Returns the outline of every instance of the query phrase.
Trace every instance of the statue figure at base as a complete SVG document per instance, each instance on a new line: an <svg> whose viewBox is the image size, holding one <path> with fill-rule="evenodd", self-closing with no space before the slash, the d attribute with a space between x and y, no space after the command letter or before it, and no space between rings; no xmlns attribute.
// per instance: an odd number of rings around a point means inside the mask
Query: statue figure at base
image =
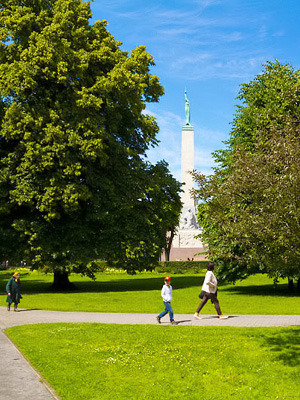
<svg viewBox="0 0 300 400"><path fill-rule="evenodd" d="M180 228L181 230L186 229L197 229L198 227L195 216L191 208L188 208L184 214L183 215L180 222Z"/></svg>

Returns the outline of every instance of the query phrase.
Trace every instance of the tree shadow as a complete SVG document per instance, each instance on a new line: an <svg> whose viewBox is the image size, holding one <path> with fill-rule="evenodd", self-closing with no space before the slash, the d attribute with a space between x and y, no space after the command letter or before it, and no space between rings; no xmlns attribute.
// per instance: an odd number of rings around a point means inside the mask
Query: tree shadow
<svg viewBox="0 0 300 400"><path fill-rule="evenodd" d="M238 286L238 285L227 287L221 288L222 292L226 292L235 295L240 295L261 296L269 296L296 297L300 297L300 292L294 289L294 291L289 291L287 284L279 284L275 286L275 288L273 284L267 284L258 286L257 285L243 286Z"/></svg>
<svg viewBox="0 0 300 400"><path fill-rule="evenodd" d="M109 281L85 281L85 282L73 280L71 281L75 284L75 288L72 292L118 292L145 291L161 290L164 283L163 276L160 278L150 278L152 277L142 278L136 277L133 279L124 279ZM202 284L202 280L199 276L199 280L192 277L179 276L181 277L172 277L172 285L173 289L181 289L191 287L199 287L199 291Z"/></svg>
<svg viewBox="0 0 300 400"><path fill-rule="evenodd" d="M46 282L41 279L42 280L33 279L35 280L23 280L24 277L30 275L30 273L28 272L23 272L22 270L21 277L21 283L22 293L26 294L39 293L44 293L48 291L49 291L50 283ZM6 296L5 288L7 283L14 273L16 271L7 271L7 272L0 274L0 295L5 295Z"/></svg>
<svg viewBox="0 0 300 400"><path fill-rule="evenodd" d="M69 292L73 293L96 292L124 292L160 290L163 284L164 276L152 278L150 275L140 277L137 275L129 279L124 278L124 274L121 279L105 280L101 280L101 276L96 280L83 281L78 279L77 275L71 274L70 281L76 286ZM270 284L245 286L233 285L229 286L220 284L220 291L234 295L264 296L300 297L300 293L295 290L291 293L288 289L288 285L282 283L275 286L271 282ZM58 290L55 291L51 289L52 282L47 282L42 279L34 279L22 280L22 278L31 274L28 272L21 272L22 294L52 293L68 293L68 291ZM172 275L172 286L174 290L197 287L200 293L204 278L202 274L198 276ZM15 271L7 271L0 274L0 295L6 295L5 290L5 286Z"/></svg>
<svg viewBox="0 0 300 400"><path fill-rule="evenodd" d="M164 282L164 276L152 278L147 276L147 278L143 277L140 278L136 276L132 279L123 279L125 278L108 281L95 280L85 281L76 280L76 276L72 276L70 280L75 286L71 293L98 292L104 293L111 292L123 292L146 291L161 290ZM31 279L22 281L22 293L28 295L28 294L47 293L53 293L50 287L51 283L36 279L32 280ZM199 278L195 277L185 276L172 277L172 283L173 289L182 289L190 287L197 287L200 292L203 281L203 276L199 275ZM5 286L12 274L8 273L0 275L0 288L2 289L0 294L5 295ZM55 293L66 293L66 291L55 291Z"/></svg>
<svg viewBox="0 0 300 400"><path fill-rule="evenodd" d="M286 330L275 333L262 335L261 338L263 341L263 345L266 346L275 358L277 360L281 362L285 365L293 367L298 367L300 364L300 347L299 343L300 327L296 328L289 328Z"/></svg>

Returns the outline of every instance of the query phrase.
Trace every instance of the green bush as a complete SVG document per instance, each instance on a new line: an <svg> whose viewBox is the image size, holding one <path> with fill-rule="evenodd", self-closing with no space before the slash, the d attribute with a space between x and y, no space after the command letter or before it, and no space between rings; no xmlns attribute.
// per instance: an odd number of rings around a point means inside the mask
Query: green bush
<svg viewBox="0 0 300 400"><path fill-rule="evenodd" d="M207 268L207 261L161 261L158 266L155 270L156 272L161 273L183 274L188 273L203 273Z"/></svg>
<svg viewBox="0 0 300 400"><path fill-rule="evenodd" d="M187 274L190 273L194 274L203 273L207 268L207 261L159 261L154 271L158 273L183 274ZM127 272L125 269L115 268L106 261L102 260L94 260L91 266L94 274L100 272L107 274L114 274L119 273L123 274ZM127 271L131 275L135 275L136 271ZM78 270L74 272L79 272Z"/></svg>
<svg viewBox="0 0 300 400"><path fill-rule="evenodd" d="M107 262L103 260L98 260L94 262L97 272L105 272L105 271L107 268Z"/></svg>

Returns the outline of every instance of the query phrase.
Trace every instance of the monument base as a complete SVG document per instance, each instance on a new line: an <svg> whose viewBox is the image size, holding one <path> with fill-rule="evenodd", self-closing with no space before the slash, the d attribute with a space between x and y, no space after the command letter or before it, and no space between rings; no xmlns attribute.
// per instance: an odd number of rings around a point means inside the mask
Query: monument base
<svg viewBox="0 0 300 400"><path fill-rule="evenodd" d="M199 239L194 236L200 235L201 229L183 229L178 231L173 240L169 258L171 262L180 260L184 261L189 260L199 261L206 260L206 248ZM164 262L165 257L163 253L162 258Z"/></svg>
<svg viewBox="0 0 300 400"><path fill-rule="evenodd" d="M203 247L202 243L200 239L196 238L201 232L201 230L199 229L179 229L174 237L172 244L173 248L201 248Z"/></svg>
<svg viewBox="0 0 300 400"><path fill-rule="evenodd" d="M170 252L169 261L189 261L187 260L194 261L207 261L207 257L206 253L195 255L199 253L205 252L205 248L174 248L172 247ZM166 261L164 252L161 257L161 261Z"/></svg>

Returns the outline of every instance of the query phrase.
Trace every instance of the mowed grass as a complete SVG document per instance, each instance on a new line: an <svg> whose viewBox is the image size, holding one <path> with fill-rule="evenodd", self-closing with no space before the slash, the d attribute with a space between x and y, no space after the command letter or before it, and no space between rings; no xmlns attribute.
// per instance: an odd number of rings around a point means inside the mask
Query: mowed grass
<svg viewBox="0 0 300 400"><path fill-rule="evenodd" d="M64 400L107 399L215 399L252 399L300 399L299 389L300 367L300 349L299 340L300 328L251 328L167 326L151 325L142 326L90 324L41 324L6 329L7 334L18 346L34 366Z"/></svg>
<svg viewBox="0 0 300 400"><path fill-rule="evenodd" d="M71 275L70 279L76 286L76 290L65 293L54 293L48 290L53 279L53 274L46 275L37 271L21 271L23 299L20 304L20 308L66 311L111 312L140 313L159 313L163 306L160 293L163 283L164 275L156 273L139 273L135 276L131 276L125 273L121 274L112 274L98 273L94 281L76 274ZM289 293L287 287L287 281L281 281L275 288L272 280L265 275L255 275L234 285L220 284L218 294L222 312L226 314L289 314L300 315L300 310L299 292ZM202 274L171 275L173 290L173 299L172 304L175 314L193 314L199 303L199 295L204 277L205 270ZM12 272L8 271L0 271L0 305L5 306L6 302L5 286ZM209 301L203 310L203 314L215 314L215 309Z"/></svg>

